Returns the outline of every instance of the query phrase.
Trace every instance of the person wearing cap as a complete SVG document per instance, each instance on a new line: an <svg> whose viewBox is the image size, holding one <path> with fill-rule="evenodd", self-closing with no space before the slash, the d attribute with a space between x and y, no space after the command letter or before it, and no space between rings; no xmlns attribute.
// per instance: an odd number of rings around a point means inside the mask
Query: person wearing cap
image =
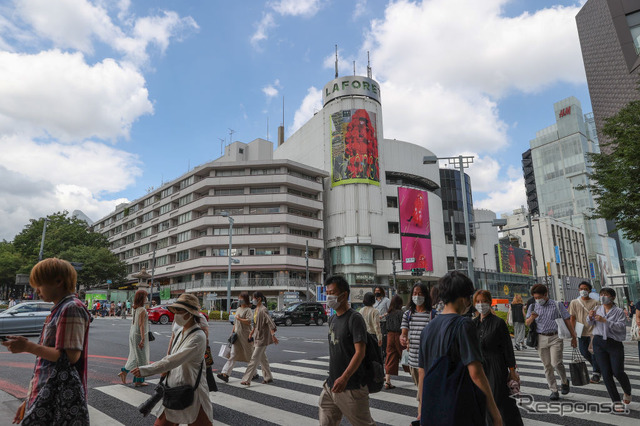
<svg viewBox="0 0 640 426"><path fill-rule="evenodd" d="M174 313L174 321L183 327L175 336L168 355L158 361L148 365L133 369L131 373L137 377L144 377L167 372L165 384L170 387L186 385L195 386L196 382L199 382L192 405L182 410L167 409L160 404L151 413L157 416L154 426L171 426L181 424L204 426L205 425L212 425L212 405L209 399L209 394L207 382L205 375L204 357L206 346L206 336L198 324L200 320L200 303L195 295L182 293L176 302L168 306L169 310Z"/></svg>

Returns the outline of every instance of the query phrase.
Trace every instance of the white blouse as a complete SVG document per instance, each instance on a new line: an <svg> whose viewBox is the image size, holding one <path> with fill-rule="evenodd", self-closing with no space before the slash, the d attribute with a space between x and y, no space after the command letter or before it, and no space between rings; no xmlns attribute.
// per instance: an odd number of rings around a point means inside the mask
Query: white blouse
<svg viewBox="0 0 640 426"><path fill-rule="evenodd" d="M171 353L160 360L149 365L140 367L140 373L144 377L171 371L164 383L171 387L183 385L195 385L200 367L202 365L201 377L199 385L195 392L193 404L183 410L176 410L166 409L161 402L151 412L159 418L164 411L167 421L179 424L189 424L195 422L201 406L211 422L212 420L212 405L209 399L209 392L206 377L206 367L204 363L204 355L206 347L206 338L203 332L196 331L188 334L199 325L195 325L174 335L177 340L171 349Z"/></svg>

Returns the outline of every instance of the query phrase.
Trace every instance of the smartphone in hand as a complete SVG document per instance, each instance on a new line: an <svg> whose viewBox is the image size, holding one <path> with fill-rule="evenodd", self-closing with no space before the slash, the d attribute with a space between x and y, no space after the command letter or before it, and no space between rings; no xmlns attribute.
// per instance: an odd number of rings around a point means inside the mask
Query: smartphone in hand
<svg viewBox="0 0 640 426"><path fill-rule="evenodd" d="M8 338L5 336L0 336L0 340L4 342L8 341Z"/></svg>

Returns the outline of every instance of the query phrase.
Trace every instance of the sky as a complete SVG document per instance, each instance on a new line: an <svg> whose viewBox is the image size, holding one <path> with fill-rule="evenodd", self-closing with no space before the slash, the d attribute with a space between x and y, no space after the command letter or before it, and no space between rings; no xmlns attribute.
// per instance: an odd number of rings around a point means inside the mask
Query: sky
<svg viewBox="0 0 640 426"><path fill-rule="evenodd" d="M335 44L338 48L340 76L353 75L354 61L357 75L366 75L368 52L374 77L381 84L384 137L411 142L428 148L438 156L475 155L470 170L475 208L487 208L499 213L510 212L526 202L520 157L537 131L555 123L553 103L572 95L580 99L584 113L592 111L574 17L585 0L425 0L421 1L331 0L270 0L264 1L172 0L9 0L0 3L0 239L11 241L31 220L59 211L81 210L94 221L105 216L118 204L134 200L195 167L220 157L222 146L231 140L249 142L257 138L277 140L277 126L284 122L286 138L321 109L321 88L334 77Z"/></svg>

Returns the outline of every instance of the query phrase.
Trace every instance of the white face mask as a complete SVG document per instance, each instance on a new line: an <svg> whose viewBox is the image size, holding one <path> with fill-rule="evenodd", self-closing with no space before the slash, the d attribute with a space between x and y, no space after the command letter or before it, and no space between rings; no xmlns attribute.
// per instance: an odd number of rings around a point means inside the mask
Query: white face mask
<svg viewBox="0 0 640 426"><path fill-rule="evenodd" d="M252 304L257 306L258 304L258 300L256 299L252 299Z"/></svg>
<svg viewBox="0 0 640 426"><path fill-rule="evenodd" d="M588 297L589 293L587 290L582 290L579 292L581 297L585 298Z"/></svg>
<svg viewBox="0 0 640 426"><path fill-rule="evenodd" d="M475 304L475 308L480 314L484 315L487 314L490 310L490 304L486 303L477 303Z"/></svg>
<svg viewBox="0 0 640 426"><path fill-rule="evenodd" d="M174 321L180 326L184 326L189 320L188 318L187 320L183 314L176 314L174 317ZM189 315L191 314L187 314L185 315Z"/></svg>
<svg viewBox="0 0 640 426"><path fill-rule="evenodd" d="M539 305L544 305L546 302L547 301L543 298L539 299L535 299L535 302Z"/></svg>
<svg viewBox="0 0 640 426"><path fill-rule="evenodd" d="M338 300L339 296L337 295L327 295L326 298L326 303L329 308L336 310L340 305L339 301Z"/></svg>
<svg viewBox="0 0 640 426"><path fill-rule="evenodd" d="M413 303L417 306L421 306L424 304L425 300L424 296L413 296L412 299Z"/></svg>
<svg viewBox="0 0 640 426"><path fill-rule="evenodd" d="M612 301L611 297L607 296L600 296L600 302L605 305L612 303Z"/></svg>

